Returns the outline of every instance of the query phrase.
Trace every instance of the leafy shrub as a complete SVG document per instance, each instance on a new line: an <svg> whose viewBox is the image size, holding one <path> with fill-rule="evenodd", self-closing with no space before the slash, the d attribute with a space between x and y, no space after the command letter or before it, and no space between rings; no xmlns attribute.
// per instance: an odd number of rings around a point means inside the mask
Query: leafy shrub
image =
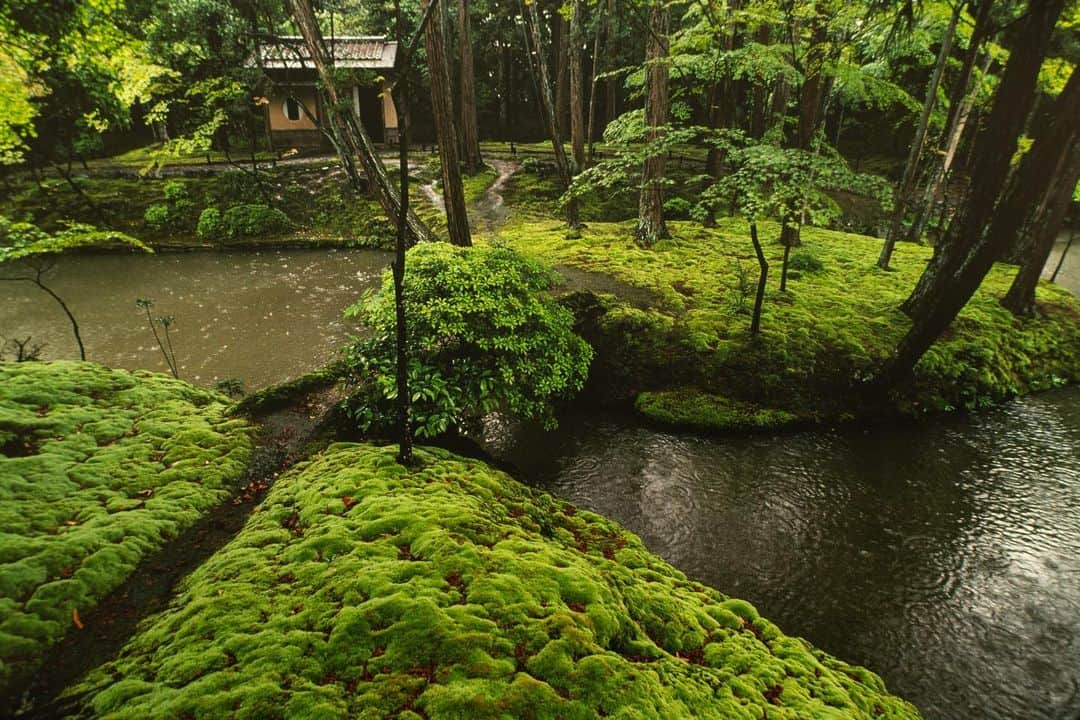
<svg viewBox="0 0 1080 720"><path fill-rule="evenodd" d="M679 197L672 197L665 201L664 206L664 212L666 217L670 219L689 219L691 216L691 203L686 199Z"/></svg>
<svg viewBox="0 0 1080 720"><path fill-rule="evenodd" d="M170 210L169 206L163 203L157 203L148 207L144 214L144 220L148 226L155 230L162 230L168 225L170 217Z"/></svg>
<svg viewBox="0 0 1080 720"><path fill-rule="evenodd" d="M230 240L242 238L278 234L291 229L292 224L288 217L281 211L263 204L244 204L230 207L222 216L225 233Z"/></svg>
<svg viewBox="0 0 1080 720"><path fill-rule="evenodd" d="M811 273L820 272L824 270L824 266L821 260L814 256L806 252L793 253L789 260L789 270Z"/></svg>
<svg viewBox="0 0 1080 720"><path fill-rule="evenodd" d="M168 201L172 203L182 200L188 199L188 191L186 186L182 181L176 180L170 180L164 184L163 191L164 198Z"/></svg>
<svg viewBox="0 0 1080 720"><path fill-rule="evenodd" d="M443 243L427 243L409 250L405 282L405 299L408 315L409 381L417 436L426 437L474 426L485 415L499 410L554 426L553 400L574 394L583 386L593 351L573 330L574 316L545 294L558 277L550 270L506 248L459 248ZM348 352L348 382L356 389L349 403L350 413L366 432L382 432L391 426L396 395L395 372L395 327L392 276L387 272L378 293L368 293L345 314L361 318L373 332L353 345Z"/></svg>
<svg viewBox="0 0 1080 720"><path fill-rule="evenodd" d="M196 234L200 239L213 242L220 242L224 241L224 225L221 212L217 208L210 207L203 210L199 217L196 230Z"/></svg>
<svg viewBox="0 0 1080 720"><path fill-rule="evenodd" d="M533 157L525 157L520 163L522 171L537 175L545 175L549 170L549 165L539 158Z"/></svg>
<svg viewBox="0 0 1080 720"><path fill-rule="evenodd" d="M261 197L256 179L252 174L238 170L231 170L221 174L218 178L219 195L224 201L232 203L244 203L260 199Z"/></svg>
<svg viewBox="0 0 1080 720"><path fill-rule="evenodd" d="M196 211L197 207L194 201L186 198L179 198L174 202L170 216L170 221L174 222L180 222L189 227L191 222L196 216Z"/></svg>

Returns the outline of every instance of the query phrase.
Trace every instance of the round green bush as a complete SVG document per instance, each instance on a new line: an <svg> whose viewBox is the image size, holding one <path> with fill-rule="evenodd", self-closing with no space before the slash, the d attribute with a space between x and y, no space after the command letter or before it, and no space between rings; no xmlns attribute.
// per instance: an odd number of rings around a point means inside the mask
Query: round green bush
<svg viewBox="0 0 1080 720"><path fill-rule="evenodd" d="M222 220L226 234L230 240L279 234L288 231L292 226L290 219L282 211L263 204L242 204L228 208L222 216Z"/></svg>
<svg viewBox="0 0 1080 720"><path fill-rule="evenodd" d="M446 243L423 243L408 251L404 292L408 316L409 387L416 434L422 438L475 427L484 415L497 411L554 425L554 402L578 392L584 384L593 350L573 332L574 316L545 293L558 281L555 272L504 247L457 248ZM349 404L352 417L368 432L385 433L393 424L396 393L395 314L392 276L388 270L378 293L369 293L347 311L347 316L360 317L372 331L353 345L348 355L349 381L355 390Z"/></svg>
<svg viewBox="0 0 1080 720"><path fill-rule="evenodd" d="M181 180L170 180L165 183L163 187L163 194L166 200L170 202L175 202L188 198L188 193L186 185Z"/></svg>
<svg viewBox="0 0 1080 720"><path fill-rule="evenodd" d="M211 207L204 209L201 213L198 220L196 231L197 236L203 240L214 242L220 242L224 240L224 226L221 213L218 209Z"/></svg>
<svg viewBox="0 0 1080 720"><path fill-rule="evenodd" d="M162 230L168 225L170 218L170 209L168 205L161 203L157 203L148 207L144 213L144 220L148 226L155 230Z"/></svg>

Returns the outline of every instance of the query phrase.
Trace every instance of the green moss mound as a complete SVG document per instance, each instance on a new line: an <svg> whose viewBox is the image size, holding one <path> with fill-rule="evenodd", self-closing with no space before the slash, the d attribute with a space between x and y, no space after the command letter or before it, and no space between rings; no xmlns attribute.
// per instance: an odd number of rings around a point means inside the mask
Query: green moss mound
<svg viewBox="0 0 1080 720"><path fill-rule="evenodd" d="M147 624L115 660L97 669L66 694L78 716L104 718L432 718L744 718L918 718L915 708L888 693L877 675L835 659L780 631L747 604L691 581L645 549L639 539L612 522L528 488L478 462L433 449L418 449L418 467L409 471L394 463L394 449L340 443L282 476L236 538L190 576L169 609Z"/></svg>
<svg viewBox="0 0 1080 720"><path fill-rule="evenodd" d="M0 363L0 696L12 691L37 668L44 652L73 626L73 611L85 612L124 581L144 556L159 548L224 499L244 473L252 447L250 426L241 420L226 418L226 398L161 375L110 370L87 362Z"/></svg>
<svg viewBox="0 0 1080 720"><path fill-rule="evenodd" d="M787 411L763 407L713 394L701 392L694 388L682 388L674 391L645 392L639 394L635 403L635 410L644 417L660 424L709 431L737 431L741 432L772 431L795 426L807 420Z"/></svg>
<svg viewBox="0 0 1080 720"><path fill-rule="evenodd" d="M647 292L652 301L645 307L632 307L625 296L582 331L599 352L593 371L595 379L627 394L695 387L707 393L822 420L844 419L865 412L859 396L863 383L881 366L911 325L899 309L931 257L931 249L903 242L897 246L891 273L876 268L881 239L809 227L803 229L798 276L790 276L787 293L778 289L783 248L776 223L758 223L770 270L759 337L748 334L758 271L745 220L724 217L715 229L684 222L668 223L673 236L648 250L636 244L631 223L591 223L579 233L568 233L555 222L519 221L503 228L499 240L554 265L598 273ZM994 268L947 334L935 343L916 368L914 383L896 390L895 405L911 414L977 407L1022 394L1080 380L1080 303L1066 289L1040 282L1037 295L1041 317L1020 320L999 305L1017 270L1001 263ZM664 398L668 417L701 415L701 407L674 408L679 398L701 405L691 392Z"/></svg>

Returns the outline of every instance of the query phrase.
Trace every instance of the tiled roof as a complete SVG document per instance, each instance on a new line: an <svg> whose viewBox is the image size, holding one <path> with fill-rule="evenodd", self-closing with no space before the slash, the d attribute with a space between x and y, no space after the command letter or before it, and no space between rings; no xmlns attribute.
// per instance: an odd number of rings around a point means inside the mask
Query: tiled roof
<svg viewBox="0 0 1080 720"><path fill-rule="evenodd" d="M397 50L397 42L386 41L384 36L341 36L333 38L324 38L327 48L333 56L335 66L341 68L393 69ZM279 36L276 42L261 45L258 51L262 59L262 67L269 69L290 69L313 68L310 55L302 38L295 36Z"/></svg>

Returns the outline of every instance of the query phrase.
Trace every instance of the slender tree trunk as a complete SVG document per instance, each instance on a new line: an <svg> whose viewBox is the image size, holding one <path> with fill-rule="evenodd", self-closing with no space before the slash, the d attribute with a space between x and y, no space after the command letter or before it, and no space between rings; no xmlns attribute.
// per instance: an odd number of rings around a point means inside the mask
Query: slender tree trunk
<svg viewBox="0 0 1080 720"><path fill-rule="evenodd" d="M750 331L751 335L757 335L760 330L760 323L769 267L760 242L758 238L756 223L750 223L750 230L751 238L759 266L759 276Z"/></svg>
<svg viewBox="0 0 1080 720"><path fill-rule="evenodd" d="M1070 149L1049 189L1050 195L1028 227L1027 251L1024 255L1014 280L1001 304L1016 315L1031 315L1035 308L1035 290L1061 228L1072 200L1072 193L1080 177L1080 140L1074 137Z"/></svg>
<svg viewBox="0 0 1080 720"><path fill-rule="evenodd" d="M571 147L575 174L581 172L585 166L585 149L584 92L582 58L582 45L584 41L582 29L584 18L584 1L574 0L569 32L569 50L567 59L569 64L569 102Z"/></svg>
<svg viewBox="0 0 1080 720"><path fill-rule="evenodd" d="M920 162L931 117L937 101L937 93L944 69L951 52L956 28L963 5L958 1L954 8L938 54L934 69L927 87L923 106L908 155L900 185L896 194L889 229L877 263L880 268L888 270L894 247L902 231L902 225L909 199L917 179Z"/></svg>
<svg viewBox="0 0 1080 720"><path fill-rule="evenodd" d="M440 16L428 23L424 34L429 74L433 119L435 124L441 165L442 190L446 212L449 237L452 244L460 246L471 246L471 241L458 152L458 139L454 119L454 110L442 18L444 10L441 4L433 12ZM425 9L432 0L421 0L421 10Z"/></svg>
<svg viewBox="0 0 1080 720"><path fill-rule="evenodd" d="M572 178L569 162L565 152L556 117L547 63L540 32L540 23L535 0L526 4L524 0L520 0L522 15L525 21L527 45L526 52L530 62L537 91L538 103L552 143L555 166L564 190L569 188ZM573 228L580 227L580 222L577 201L571 200L566 203L567 224Z"/></svg>
<svg viewBox="0 0 1080 720"><path fill-rule="evenodd" d="M647 141L651 146L663 138L663 127L667 121L669 100L668 91L668 45L669 11L663 0L653 0L650 13L646 55L646 86L645 119L648 128ZM640 243L649 248L659 240L669 236L663 213L665 168L665 153L653 151L648 153L644 162L639 203L639 215L636 233Z"/></svg>
<svg viewBox="0 0 1080 720"><path fill-rule="evenodd" d="M604 30L607 26L607 19L597 17L592 56L592 66L588 110L588 116L586 134L587 143L586 162L591 163L594 157L594 145L596 133L596 113L598 89L598 81L597 77L601 71L601 52ZM599 4L596 12L601 13Z"/></svg>
<svg viewBox="0 0 1080 720"><path fill-rule="evenodd" d="M560 131L560 136L565 136L565 132L569 125L569 62L570 33L567 21L560 12L556 11L553 18L553 33L552 44L556 55L555 59L556 73L555 101L556 121Z"/></svg>
<svg viewBox="0 0 1080 720"><path fill-rule="evenodd" d="M910 230L908 240L915 242L919 242L935 205L943 200L945 185L979 91L978 84L975 84L961 101L946 134L940 158L936 159L917 217ZM988 54L982 68L982 74L986 74L993 57Z"/></svg>
<svg viewBox="0 0 1080 720"><path fill-rule="evenodd" d="M400 214L401 199L393 187L369 137L355 113L351 102L341 102L322 35L316 20L311 0L288 0L289 8L311 56L324 90L330 101L328 109L332 134L340 161L355 190L362 193L365 189L358 175L352 158L357 157L380 205L388 218L396 220ZM432 232L410 209L406 215L412 242L435 240Z"/></svg>
<svg viewBox="0 0 1080 720"><path fill-rule="evenodd" d="M759 139L763 136L767 125L768 103L768 88L765 82L759 77L754 82L752 94L752 99L749 122L749 131L752 138ZM758 45L766 46L770 43L771 29L767 23L763 23L758 29L755 41Z"/></svg>
<svg viewBox="0 0 1080 720"><path fill-rule="evenodd" d="M55 300L67 317L72 327L73 334L78 347L81 360L86 361L86 356L85 347L81 335L79 326L75 317L66 303L60 296L41 281L41 277L43 271L38 269L34 278L26 278Z"/></svg>
<svg viewBox="0 0 1080 720"><path fill-rule="evenodd" d="M475 75L471 37L471 25L469 0L458 0L458 13L461 84L460 112L461 120L461 131L464 168L469 175L478 173L484 167L480 149L476 102Z"/></svg>
<svg viewBox="0 0 1080 720"><path fill-rule="evenodd" d="M1060 256L1053 272L1050 278L1050 282L1054 283L1064 264L1067 255L1072 246L1077 234L1075 227L1069 234L1069 238Z"/></svg>
<svg viewBox="0 0 1080 720"><path fill-rule="evenodd" d="M1018 171L1027 182L1014 186L1023 189L999 200L1020 135L1032 107L1039 69L1050 43L1050 37L1065 0L1047 0L1032 4L1027 14L1017 22L1009 61L1005 69L987 123L978 141L980 149L966 202L950 226L949 241L928 266L903 308L913 319L913 325L880 375L879 386L889 386L909 376L918 360L949 325L971 297L1023 219L1023 205L1031 194L1036 194L1050 182L1064 138L1070 136L1075 115L1059 117L1052 130L1038 139L1023 160Z"/></svg>

